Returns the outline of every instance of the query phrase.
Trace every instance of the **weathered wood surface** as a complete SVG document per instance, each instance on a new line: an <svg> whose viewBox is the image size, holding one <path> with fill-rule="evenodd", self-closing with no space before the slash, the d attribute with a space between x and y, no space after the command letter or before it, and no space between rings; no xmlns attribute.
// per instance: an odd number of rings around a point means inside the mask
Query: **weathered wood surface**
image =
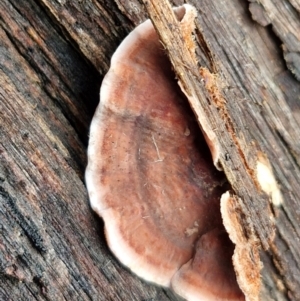
<svg viewBox="0 0 300 301"><path fill-rule="evenodd" d="M247 30L247 26L239 27L233 27L230 31L223 27L227 25L222 22L222 15L218 15L219 10L214 10L215 24L219 24L217 30L222 33L224 41L221 48L213 42L221 42L213 38L208 41L207 34L214 27L206 28L204 16L208 15L203 7L197 25L196 39L198 38L201 54L209 60L200 64L215 73L219 81L220 93L214 93L212 98L205 84L206 76L201 77L192 58L188 55L189 49L187 42L185 46L182 40L187 39L172 14L166 0L158 2L147 0L145 2L166 49L169 53L178 77L182 84L190 95L197 95L201 108L200 118L210 125L220 142L220 162L234 191L240 197L240 204L236 206L242 211L244 223L243 228L248 237L252 236L253 228L264 249L269 249L274 259L278 254L278 245L272 243L272 221L277 222L278 234L282 231L281 219L281 213L286 212L290 209L290 202L293 198L298 199L299 193L294 185L295 196L285 187L284 182L290 175L290 170L285 170L278 160L279 158L283 161L283 152L285 148L279 146L275 149L269 145L269 140L276 141L279 134L284 138L291 151L295 150L296 161L299 150L299 129L297 117L294 117L286 102L281 97L280 91L274 85L274 75L263 69L265 56L260 56L260 52L263 48L264 40ZM285 202L282 207L271 204L273 214L268 213L268 204L261 190L255 185L256 175L250 171L256 169L257 152L262 150L269 157L277 173L277 178L285 195ZM293 290L294 286L298 288L294 291L295 296L299 299L299 285L297 276L293 279L288 277L288 272L284 272L287 290ZM228 67L228 61L233 59L231 53L241 61L243 56L243 64L237 68L236 66ZM265 282L264 292L261 293L261 299L265 300L272 295L272 290L268 291L267 286L275 286ZM256 49L251 49L248 54L247 48L253 46L250 41L246 46L243 36L255 41ZM235 9L229 5L222 13L232 13ZM237 73L243 71L243 77L239 79L233 77ZM299 172L295 176L295 185L299 180ZM281 263L288 258L284 256L278 259ZM250 123L262 119L256 126ZM227 52L226 58L220 51ZM249 288L249 295L255 293ZM169 8L170 14L165 13ZM242 266L246 270L250 267ZM237 45L232 44L233 39ZM274 132L269 132L270 127ZM278 174L279 169L283 174ZM298 227L296 222L293 227ZM215 80L212 76L210 81Z"/></svg>
<svg viewBox="0 0 300 301"><path fill-rule="evenodd" d="M137 1L102 1L30 0L26 1L2 0L0 4L0 241L0 300L180 300L168 291L144 283L121 266L107 250L101 221L93 214L89 206L83 176L86 163L86 150L89 124L98 101L99 86L104 73L108 70L110 57L117 46L128 32L147 17L146 9ZM278 0L260 2L267 22L262 25L273 24L267 27L260 26L250 18L259 12L247 9L249 4L246 0L222 1L191 1L199 10L197 25L218 64L220 74L234 102L230 105L233 118L243 133L258 143L270 159L284 197L283 206L273 208L276 219L276 237L269 251L261 254L264 265L262 300L300 300L300 208L299 204L300 194L300 148L299 144L300 126L299 83L288 69L283 57L297 77L299 70L299 6L296 1ZM200 64L209 66L210 62L200 49L198 55ZM176 6L184 1L173 1Z"/></svg>

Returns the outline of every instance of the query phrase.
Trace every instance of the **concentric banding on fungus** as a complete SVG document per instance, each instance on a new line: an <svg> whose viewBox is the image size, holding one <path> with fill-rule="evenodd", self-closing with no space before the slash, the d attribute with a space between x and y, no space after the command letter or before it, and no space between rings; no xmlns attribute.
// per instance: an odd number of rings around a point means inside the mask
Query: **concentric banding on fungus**
<svg viewBox="0 0 300 301"><path fill-rule="evenodd" d="M110 69L102 83L100 101L91 125L88 152L88 165L86 171L86 182L92 207L104 220L106 237L110 249L121 262L139 276L149 281L165 286L172 286L180 295L179 285L185 285L190 269L187 263L201 257L201 246L197 241L206 238L206 255L219 254L211 268L216 273L224 268L223 260L229 261L227 257L223 258L222 252L217 252L219 244L209 242L210 236L216 242L220 231L224 231L220 213L220 196L228 188L224 185L224 175L216 170L212 162L210 153L193 114L177 83L169 61L150 21L146 21L129 34L112 57ZM195 280L188 286L191 296L195 293L200 296L211 296L209 300L245 300L238 287L232 268L228 263L229 269L226 277L212 282L213 288L202 284ZM192 273L203 273L203 267L194 264ZM228 240L229 249L233 245ZM205 274L197 279L205 279ZM191 6L185 5L186 11ZM229 289L224 293L225 286Z"/></svg>

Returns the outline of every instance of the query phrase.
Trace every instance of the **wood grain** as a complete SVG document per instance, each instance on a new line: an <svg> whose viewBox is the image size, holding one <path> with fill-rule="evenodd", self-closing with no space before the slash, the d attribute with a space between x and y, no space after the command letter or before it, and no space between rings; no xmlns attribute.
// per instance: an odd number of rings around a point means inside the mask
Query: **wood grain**
<svg viewBox="0 0 300 301"><path fill-rule="evenodd" d="M124 37L147 16L147 11L139 1L115 0L68 1L64 0L1 0L0 6L0 230L0 300L180 300L168 291L143 282L122 267L107 249L101 220L94 216L89 206L83 176L86 163L86 150L89 124L98 101L98 93L102 78L108 69L111 55ZM272 26L261 26L252 20L247 1L240 0L226 1L190 1L198 9L197 28L197 58L200 65L217 74L224 86L222 92L228 101L228 110L239 132L239 137L244 136L247 142L254 141L269 158L284 198L284 203L279 207L272 207L276 228L276 235L267 252L262 252L261 257L264 264L262 300L300 300L300 274L299 270L300 258L299 202L300 196L300 155L299 134L300 114L299 97L300 85L297 79L297 69L299 18L295 19L298 1L273 0L260 1L265 17ZM291 64L286 57L292 52ZM171 3L178 5L184 2L178 0ZM286 28L296 39L285 33Z"/></svg>
<svg viewBox="0 0 300 301"><path fill-rule="evenodd" d="M279 242L283 225L289 220L291 228L296 229L296 221L299 217L299 211L294 207L294 214L289 211L294 204L294 199L299 199L298 191L296 184L299 180L298 141L299 129L297 115L294 115L283 97L283 91L275 84L274 77L264 68L263 61L273 61L266 55L267 59L259 53L263 48L264 41L254 32L250 36L252 28L246 26L246 22L242 22L241 16L232 16L233 8L229 6L221 11L216 9L212 3L202 4L197 25L200 51L205 59L204 66L210 68L223 83L223 93L226 105L226 112L220 107L216 110L206 101L211 98L209 89L201 87L201 77L195 74L196 66L189 56L188 49L184 43L185 35L180 36L180 29L178 23L172 15L167 1L144 1L147 7L154 23L168 52L175 70L179 79L190 93L197 96L201 106L206 123L211 125L221 144L221 164L235 192L242 200L241 208L245 215L245 229L253 226L263 246L276 261L277 267L282 268L278 271L284 277L283 286L285 291L296 300L299 295L297 279L294 270L287 268L292 262ZM273 217L268 214L263 196L251 180L256 184L250 173L246 173L248 166L253 170L253 160L257 160L255 148L264 151L271 161L285 198L284 204L279 208L271 205L274 215ZM223 21L226 17L226 11L244 27L230 27ZM273 243L268 233L273 218L277 227L277 235ZM295 186L291 189L291 177L290 168L284 168L281 163L286 160L291 163L296 171L292 176ZM265 284L261 297L264 301L271 296L272 292L265 293L269 284ZM217 32L222 32L222 40L206 38L210 33L212 37L217 36ZM213 11L208 20L210 27L205 27L206 16ZM298 259L298 251L291 246L293 255ZM294 221L284 218L288 210ZM244 74L239 78L231 76L230 71L235 75ZM231 158L227 161L224 154L230 154ZM231 119L230 126L225 125ZM290 182L285 185L288 177ZM215 26L212 20L215 16ZM237 59L237 65L232 64ZM286 145L281 145L282 139ZM245 36L248 40L246 46ZM235 137L229 132L233 131ZM166 14L169 9L170 13Z"/></svg>

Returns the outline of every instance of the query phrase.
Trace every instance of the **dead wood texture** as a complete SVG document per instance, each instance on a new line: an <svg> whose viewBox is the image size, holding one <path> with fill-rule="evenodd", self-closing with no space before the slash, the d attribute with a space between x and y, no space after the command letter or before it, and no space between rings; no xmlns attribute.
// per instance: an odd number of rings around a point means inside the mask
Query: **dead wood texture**
<svg viewBox="0 0 300 301"><path fill-rule="evenodd" d="M78 1L56 0L1 0L0 5L0 234L0 300L181 300L168 291L144 283L121 266L108 251L103 233L103 225L90 209L83 176L86 163L86 150L89 124L98 101L98 93L102 77L108 69L110 57L125 35L147 17L148 0L145 6L138 1L114 0L84 0ZM222 92L226 96L228 112L235 125L239 139L245 139L243 147L258 146L269 158L284 198L283 205L272 207L272 216L275 220L276 235L274 240L264 242L270 249L261 253L263 263L261 300L300 300L300 188L300 103L299 64L300 48L300 14L298 0L262 0L257 3L244 0L222 1L190 1L198 10L196 39L198 44L197 57L200 65L217 74L223 84ZM249 215L258 235L268 217L257 218L251 211L259 212L258 202L249 203L251 198L245 203L250 209ZM184 2L177 0L172 5L179 5ZM224 138L224 147L229 147L228 141Z"/></svg>
<svg viewBox="0 0 300 301"><path fill-rule="evenodd" d="M270 254L274 256L277 249L273 242L273 221L278 222L281 209L285 207L286 203L281 206L276 201L271 204L272 213L268 211L268 200L258 184L255 171L259 153L262 151L267 154L276 170L280 168L277 164L276 159L283 155L271 151L268 143L270 139L278 140L278 133L285 132L285 140L289 140L288 144L294 149L297 157L299 146L298 142L291 142L299 136L299 126L287 104L278 99L280 95L274 89L273 77L266 73L263 80L261 75L266 72L262 69L262 62L255 51L250 60L245 63L247 67L242 83L233 78L229 73L233 69L226 66L227 61L217 52L218 48L213 48L212 40L207 41L203 20L198 21L196 36L199 42L200 51L209 63L200 63L201 69L197 70L197 63L190 50L191 46L186 28L182 29L176 19L167 1L144 1L147 8L167 52L168 52L178 78L185 91L198 118L205 127L212 129L219 142L220 154L219 161L231 185L234 192L238 197L235 208L240 214L240 224L244 229L248 242L243 244L244 251L241 252L235 266L239 275L248 269L253 270L253 262L248 266L243 265L240 270L239 262L245 261L248 252L247 249L253 249L249 253L255 253L257 237L264 250L270 250ZM235 39L236 44L240 44L240 50L236 49L235 56L248 54L238 34L242 30L237 25L238 33L233 27L229 37L227 31L223 32L229 42ZM248 125L265 113L264 109L276 103L272 112L268 115L269 119L262 120L256 128ZM250 73L253 78L248 80L258 86L251 93L243 91L242 85L247 85L243 81L248 81L246 72ZM250 300L256 294L249 283L244 285L244 291ZM261 293L261 299L266 300L271 293L265 286L265 291ZM274 130L270 138L265 129L267 125ZM256 40L256 48L262 49L262 41ZM229 45L224 51L233 51L235 46ZM284 108L284 115L290 115L289 121L280 111ZM295 20L291 30L296 27L300 28ZM221 16L219 16L218 26L222 27ZM260 112L256 109L259 103L262 107ZM262 88L265 88L264 95L260 94ZM209 68L214 74L213 76L205 67ZM277 177L281 185L283 180ZM294 293L298 295L298 288ZM239 243L236 248L241 248ZM240 278L240 283L245 281ZM283 192L286 188L282 186ZM255 265L259 267L258 261Z"/></svg>

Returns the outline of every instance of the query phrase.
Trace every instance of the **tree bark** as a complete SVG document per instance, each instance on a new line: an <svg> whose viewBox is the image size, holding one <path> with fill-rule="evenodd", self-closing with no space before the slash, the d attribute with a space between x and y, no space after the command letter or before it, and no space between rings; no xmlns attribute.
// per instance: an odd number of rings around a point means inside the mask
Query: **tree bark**
<svg viewBox="0 0 300 301"><path fill-rule="evenodd" d="M64 0L1 0L0 5L0 239L0 300L182 300L170 291L143 282L119 264L107 249L101 220L94 215L89 206L84 180L89 124L99 99L98 94L102 78L108 69L111 56L120 42L134 27L147 18L147 9L139 1L113 0L70 1ZM190 1L197 9L197 58L200 65L208 68L222 79L230 116L239 131L239 138L257 145L269 158L284 199L280 206L272 206L276 232L275 240L267 242L268 250L260 252L263 263L261 300L300 300L300 232L299 228L300 212L299 200L300 166L300 107L299 102L300 38L299 3L293 0L266 0L249 3L245 0L221 1ZM181 5L183 1L173 1L171 5ZM217 68L212 68L212 59ZM252 209L257 209L255 200Z"/></svg>

